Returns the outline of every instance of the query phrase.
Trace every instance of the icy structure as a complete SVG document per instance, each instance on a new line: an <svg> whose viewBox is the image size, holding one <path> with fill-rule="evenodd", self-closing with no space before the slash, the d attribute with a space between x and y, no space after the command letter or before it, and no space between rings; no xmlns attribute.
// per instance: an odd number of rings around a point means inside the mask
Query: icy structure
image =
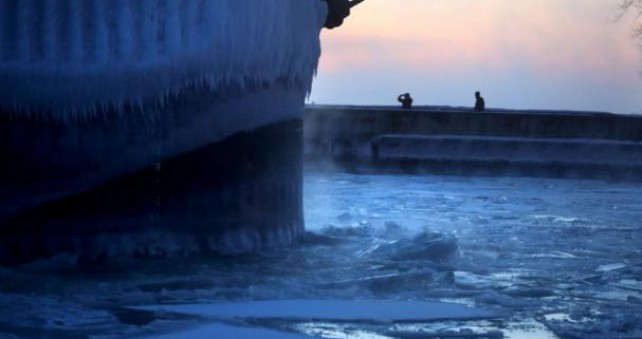
<svg viewBox="0 0 642 339"><path fill-rule="evenodd" d="M0 170L0 262L11 262L79 250L93 257L126 253L161 255L209 250L226 253L239 253L290 242L303 228L301 196L301 121L305 96L309 93L320 53L319 35L328 11L324 0L145 0L137 1L115 0L92 1L50 0L43 2L0 0L0 157L5 165Z"/></svg>
<svg viewBox="0 0 642 339"><path fill-rule="evenodd" d="M318 38L319 30L325 19L325 4L318 0L276 0L272 1L252 0L243 1L227 0L164 1L160 0L124 1L86 1L52 0L41 3L10 0L1 0L0 51L0 107L4 114L39 115L66 120L94 117L114 109L119 112L131 106L140 108L147 103L163 104L169 99L195 88L204 88L221 96L283 81L290 86L298 86L309 91L320 52Z"/></svg>

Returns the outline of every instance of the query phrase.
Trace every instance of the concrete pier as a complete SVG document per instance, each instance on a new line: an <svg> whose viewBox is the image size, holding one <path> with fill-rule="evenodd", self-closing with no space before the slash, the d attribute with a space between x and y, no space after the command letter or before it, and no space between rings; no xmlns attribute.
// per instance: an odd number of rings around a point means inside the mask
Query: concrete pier
<svg viewBox="0 0 642 339"><path fill-rule="evenodd" d="M305 124L305 158L311 166L319 168L339 168L359 172L377 171L415 173L425 172L447 174L478 175L524 175L642 181L642 116L624 115L596 112L551 111L517 111L503 110L480 112L442 107L427 107L405 110L389 107L369 107L311 106L306 109Z"/></svg>

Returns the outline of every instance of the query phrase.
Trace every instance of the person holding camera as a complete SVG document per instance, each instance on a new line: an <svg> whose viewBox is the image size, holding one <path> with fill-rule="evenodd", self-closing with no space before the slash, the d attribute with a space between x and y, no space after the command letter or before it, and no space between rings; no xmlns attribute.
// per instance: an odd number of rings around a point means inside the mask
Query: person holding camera
<svg viewBox="0 0 642 339"><path fill-rule="evenodd" d="M405 94L400 94L397 99L397 101L401 103L403 109L410 109L412 106L413 99L411 97L409 93L403 93Z"/></svg>

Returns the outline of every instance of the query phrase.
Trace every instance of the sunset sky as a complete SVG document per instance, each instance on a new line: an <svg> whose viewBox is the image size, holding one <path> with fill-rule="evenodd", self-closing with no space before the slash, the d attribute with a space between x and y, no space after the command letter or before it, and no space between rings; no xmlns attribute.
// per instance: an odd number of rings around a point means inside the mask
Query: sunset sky
<svg viewBox="0 0 642 339"><path fill-rule="evenodd" d="M531 0L527 1L501 0L367 0L355 9L342 27L322 32L323 53L309 102L320 104L368 104L379 105L396 104L396 95L409 91L418 105L473 106L474 92L480 89L489 108L592 110L620 113L642 113L642 52L631 37L633 14L617 22L613 20L617 13L617 0Z"/></svg>

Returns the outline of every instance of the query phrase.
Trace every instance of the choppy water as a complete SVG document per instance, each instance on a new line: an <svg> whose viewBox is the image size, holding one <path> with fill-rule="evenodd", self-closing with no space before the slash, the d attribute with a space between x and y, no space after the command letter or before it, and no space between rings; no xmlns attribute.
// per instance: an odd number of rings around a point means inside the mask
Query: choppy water
<svg viewBox="0 0 642 339"><path fill-rule="evenodd" d="M395 300L407 302L444 301L469 305L494 314L486 317L390 321L364 321L365 314L355 314L354 319L335 321L331 315L306 319L234 317L233 326L249 326L333 338L405 338L428 337L507 338L629 338L642 336L642 200L642 184L552 179L419 176L360 175L337 173L305 173L306 237L294 247L256 255L231 258L202 258L131 261L88 270L64 269L64 258L19 269L0 269L0 332L20 337L154 335L170 333L217 322L230 323L229 319L214 319L198 312L152 311L150 305L163 305L266 300Z"/></svg>

